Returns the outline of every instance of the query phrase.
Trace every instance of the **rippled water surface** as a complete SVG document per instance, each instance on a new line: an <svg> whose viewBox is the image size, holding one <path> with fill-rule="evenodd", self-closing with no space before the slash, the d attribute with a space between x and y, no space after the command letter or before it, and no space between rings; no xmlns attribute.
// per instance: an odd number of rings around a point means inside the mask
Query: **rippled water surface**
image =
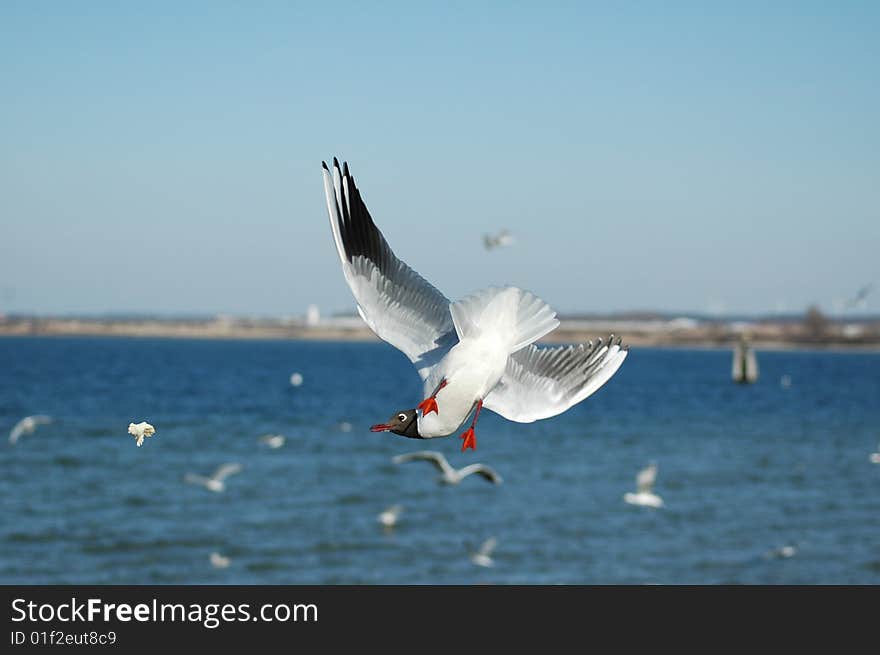
<svg viewBox="0 0 880 655"><path fill-rule="evenodd" d="M477 428L478 451L461 454L456 436L427 442L368 432L369 425L421 400L419 379L403 356L386 344L69 338L0 338L0 583L242 583L251 584L420 583L880 583L880 466L869 461L880 440L880 355L760 351L761 380L749 387L729 382L730 353L722 351L634 349L616 376L589 400L553 419L523 426L484 411ZM435 471L426 463L392 464L392 455L425 448L443 451L455 467L480 460L496 468L505 482L496 487L473 475L454 488L437 484ZM656 490L666 503L661 509L630 506L621 497L634 487L635 474L652 459L660 464ZM223 493L183 482L186 472L208 473L223 462L241 462L243 471L229 478ZM10 446L4 435L22 416L49 413L56 420ZM498 539L492 568L476 567L468 552L491 535ZM377 524L376 514L395 502L405 506L398 527L387 533ZM158 433L138 449L126 426L145 419ZM286 435L285 446L271 450L257 441L266 432ZM228 568L213 568L208 556L215 550L232 559ZM302 373L302 386L289 384L292 372Z"/></svg>

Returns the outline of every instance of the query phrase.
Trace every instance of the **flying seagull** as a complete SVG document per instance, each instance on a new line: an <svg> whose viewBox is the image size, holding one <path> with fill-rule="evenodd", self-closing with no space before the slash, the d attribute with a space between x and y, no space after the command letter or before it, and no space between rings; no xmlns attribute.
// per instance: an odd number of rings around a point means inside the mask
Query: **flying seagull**
<svg viewBox="0 0 880 655"><path fill-rule="evenodd" d="M137 446L142 446L143 442L146 437L151 437L155 432L155 427L144 421L137 424L132 422L128 427L128 433L135 437Z"/></svg>
<svg viewBox="0 0 880 655"><path fill-rule="evenodd" d="M237 463L226 463L217 468L211 476L207 477L191 473L187 473L184 478L185 481L192 484L198 484L203 486L207 489L218 493L224 491L225 487L225 479L231 475L238 473L242 470L242 466Z"/></svg>
<svg viewBox="0 0 880 655"><path fill-rule="evenodd" d="M453 303L402 261L398 259L374 223L348 169L334 158L332 171L323 163L324 187L332 232L345 278L357 302L358 312L370 328L381 338L402 351L415 366L423 382L425 399L414 409L397 411L386 423L373 425L371 431L389 431L406 437L424 439L447 436L458 430L473 412L473 420L462 436L462 450L476 447L475 426L483 406L513 421L526 423L558 415L595 392L618 370L628 352L615 337L574 346L538 347L533 343L559 326L555 313L546 303L529 292L513 287L485 289Z"/></svg>
<svg viewBox="0 0 880 655"><path fill-rule="evenodd" d="M508 230L504 229L495 235L485 234L483 236L483 243L486 250L491 250L500 246L507 246L512 244L514 240L513 237Z"/></svg>
<svg viewBox="0 0 880 655"><path fill-rule="evenodd" d="M476 565L484 567L489 567L493 566L494 562L491 555L497 545L497 540L495 537L491 537L484 541L484 542L476 552L472 552L470 556L471 561Z"/></svg>
<svg viewBox="0 0 880 655"><path fill-rule="evenodd" d="M846 306L848 308L852 308L856 307L862 309L866 308L866 299L873 287L873 284L868 284L859 289L859 290L853 298L847 301Z"/></svg>
<svg viewBox="0 0 880 655"><path fill-rule="evenodd" d="M385 528L392 528L396 525L400 515L403 510L403 505L396 504L387 508L377 516L377 521Z"/></svg>
<svg viewBox="0 0 880 655"><path fill-rule="evenodd" d="M36 429L40 425L48 424L52 422L52 418L47 415L31 415L22 419L14 426L9 435L9 443L15 445L21 436L32 434Z"/></svg>
<svg viewBox="0 0 880 655"><path fill-rule="evenodd" d="M473 474L479 475L488 481L495 484L500 484L504 481L493 468L481 463L474 463L457 470L450 465L442 453L435 451L420 451L394 456L392 460L396 465L412 461L422 460L431 462L441 473L439 481L446 484L455 485L459 483L467 476Z"/></svg>
<svg viewBox="0 0 880 655"><path fill-rule="evenodd" d="M218 552L210 552L209 559L210 563L216 568L228 568L231 562L231 558L224 556Z"/></svg>
<svg viewBox="0 0 880 655"><path fill-rule="evenodd" d="M286 440L285 436L278 434L266 434L259 437L259 442L272 449L277 449L281 447L285 444Z"/></svg>
<svg viewBox="0 0 880 655"><path fill-rule="evenodd" d="M654 507L658 508L663 506L663 501L661 497L653 493L653 487L657 477L658 467L655 462L651 462L648 466L640 471L636 477L637 487L637 493L625 493L624 498L625 502L635 505Z"/></svg>

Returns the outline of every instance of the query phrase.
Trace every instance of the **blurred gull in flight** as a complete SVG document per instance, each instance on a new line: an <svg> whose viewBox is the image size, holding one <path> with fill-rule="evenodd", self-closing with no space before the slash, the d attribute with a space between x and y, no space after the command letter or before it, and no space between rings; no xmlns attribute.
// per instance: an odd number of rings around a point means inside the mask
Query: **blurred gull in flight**
<svg viewBox="0 0 880 655"><path fill-rule="evenodd" d="M658 468L656 462L651 462L648 466L639 472L636 479L637 485L637 493L633 493L629 492L624 495L625 502L635 505L654 507L663 507L663 501L658 495L654 494L652 490L657 476Z"/></svg>
<svg viewBox="0 0 880 655"><path fill-rule="evenodd" d="M849 308L854 308L865 309L867 305L866 299L872 289L873 284L868 284L861 288L854 297L847 302L846 307Z"/></svg>
<svg viewBox="0 0 880 655"><path fill-rule="evenodd" d="M345 278L357 303L359 314L376 335L404 353L415 366L423 382L424 399L416 408L398 411L385 423L372 426L372 432L389 431L402 436L421 439L444 437L456 432L473 415L470 425L461 436L463 450L476 448L475 426L483 406L513 421L527 423L556 416L590 396L610 379L628 354L618 338L572 346L540 347L534 343L558 327L557 313L538 297L517 287L489 287L454 303L396 256L373 221L347 166L334 159L332 171L323 164L324 187L332 234ZM452 253L448 265L459 266Z"/></svg>
<svg viewBox="0 0 880 655"><path fill-rule="evenodd" d="M457 470L450 465L442 453L435 451L419 451L395 456L392 460L395 464L399 464L411 461L422 460L431 462L441 473L440 482L452 485L456 485L469 475L476 474L495 484L501 484L503 480L494 469L481 463L474 463Z"/></svg>
<svg viewBox="0 0 880 655"><path fill-rule="evenodd" d="M784 545L784 546L773 549L765 553L765 558L769 559L776 558L786 559L794 556L797 552L797 548L792 545Z"/></svg>
<svg viewBox="0 0 880 655"><path fill-rule="evenodd" d="M217 552L212 552L209 556L210 563L216 568L226 568L230 565L231 561L230 557L226 557Z"/></svg>
<svg viewBox="0 0 880 655"><path fill-rule="evenodd" d="M151 437L155 432L155 428L145 421L137 424L131 422L128 428L128 433L135 437L137 446L142 446L145 437Z"/></svg>
<svg viewBox="0 0 880 655"><path fill-rule="evenodd" d="M219 466L212 475L207 477L191 473L187 473L183 479L190 484L198 484L203 486L208 490L219 493L225 490L225 479L231 475L238 473L242 470L242 466L237 463L229 463Z"/></svg>
<svg viewBox="0 0 880 655"><path fill-rule="evenodd" d="M393 528L397 523L399 517L403 509L403 505L396 504L387 508L377 516L377 520L384 528Z"/></svg>
<svg viewBox="0 0 880 655"><path fill-rule="evenodd" d="M9 444L16 444L20 437L27 434L32 434L36 429L40 425L48 424L52 422L52 418L47 415L31 415L20 420L12 429L9 436Z"/></svg>
<svg viewBox="0 0 880 655"><path fill-rule="evenodd" d="M301 386L303 382L303 375L297 372L293 372L290 377L290 384L295 387Z"/></svg>
<svg viewBox="0 0 880 655"><path fill-rule="evenodd" d="M486 250L491 250L497 247L508 246L512 244L514 240L513 237L508 230L504 229L495 235L483 234L483 243Z"/></svg>
<svg viewBox="0 0 880 655"><path fill-rule="evenodd" d="M491 537L485 541L477 551L471 553L470 560L476 565L484 567L489 567L493 566L494 562L491 555L497 544L497 540L495 537Z"/></svg>
<svg viewBox="0 0 880 655"><path fill-rule="evenodd" d="M259 437L259 442L267 446L272 449L277 449L283 446L286 440L284 436L279 434L267 434Z"/></svg>

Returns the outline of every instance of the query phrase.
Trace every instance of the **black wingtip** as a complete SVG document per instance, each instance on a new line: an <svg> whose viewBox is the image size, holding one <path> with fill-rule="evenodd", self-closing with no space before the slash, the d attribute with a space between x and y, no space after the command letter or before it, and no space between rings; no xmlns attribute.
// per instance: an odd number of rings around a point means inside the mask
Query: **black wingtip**
<svg viewBox="0 0 880 655"><path fill-rule="evenodd" d="M337 158L335 156L333 159L333 163L335 168L339 168L339 163Z"/></svg>
<svg viewBox="0 0 880 655"><path fill-rule="evenodd" d="M343 165L343 173L345 177L349 177L349 171L348 167L347 162L344 162Z"/></svg>
<svg viewBox="0 0 880 655"><path fill-rule="evenodd" d="M323 169L329 172L329 169L325 161L321 161Z"/></svg>

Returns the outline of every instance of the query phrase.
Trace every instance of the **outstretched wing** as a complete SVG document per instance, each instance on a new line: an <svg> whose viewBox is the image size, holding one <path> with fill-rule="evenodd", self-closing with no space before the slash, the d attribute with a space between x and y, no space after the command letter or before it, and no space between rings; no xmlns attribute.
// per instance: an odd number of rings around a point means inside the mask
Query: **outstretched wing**
<svg viewBox="0 0 880 655"><path fill-rule="evenodd" d="M216 470L210 477L221 482L231 475L239 473L242 469L242 466L238 463L228 463L220 466Z"/></svg>
<svg viewBox="0 0 880 655"><path fill-rule="evenodd" d="M498 541L495 537L490 537L484 541L479 550L479 554L489 557L495 549L497 545Z"/></svg>
<svg viewBox="0 0 880 655"><path fill-rule="evenodd" d="M639 493L650 493L652 490L656 480L658 469L656 464L653 463L648 466L639 472L636 479L637 489Z"/></svg>
<svg viewBox="0 0 880 655"><path fill-rule="evenodd" d="M451 470L451 466L443 455L437 451L419 451L398 455L391 459L396 464L400 464L412 461L422 460L431 462L438 470L445 473Z"/></svg>
<svg viewBox="0 0 880 655"><path fill-rule="evenodd" d="M513 421L525 423L558 415L589 396L601 387L618 369L629 352L612 335L606 344L600 338L596 344L591 343L574 346L540 347L533 344L511 355L505 372L496 388L485 398L483 406Z"/></svg>
<svg viewBox="0 0 880 655"><path fill-rule="evenodd" d="M360 315L377 336L399 349L413 362L423 380L427 379L431 369L458 340L454 330L447 298L417 273L396 257L370 216L346 164L340 172L338 161L334 158L332 174L324 163L324 182L329 216L335 243L342 263L343 273L357 302Z"/></svg>
<svg viewBox="0 0 880 655"><path fill-rule="evenodd" d="M481 463L475 463L470 465L466 466L459 470L459 475L465 477L471 474L475 474L479 475L488 481L495 484L501 484L503 480L499 474L493 468Z"/></svg>

